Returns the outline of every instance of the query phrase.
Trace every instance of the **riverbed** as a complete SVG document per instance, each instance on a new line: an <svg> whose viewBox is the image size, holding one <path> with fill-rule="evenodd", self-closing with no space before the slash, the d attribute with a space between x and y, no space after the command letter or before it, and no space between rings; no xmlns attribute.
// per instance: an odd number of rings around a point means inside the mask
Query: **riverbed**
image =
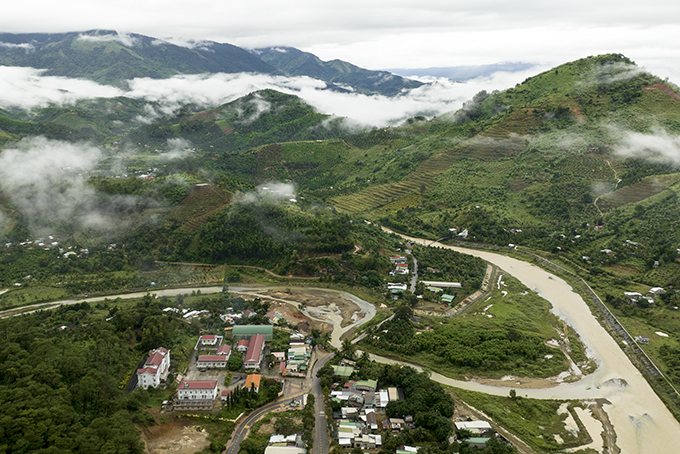
<svg viewBox="0 0 680 454"><path fill-rule="evenodd" d="M450 246L417 238L403 237L423 245L446 248L478 257L497 266L518 279L526 286L552 304L552 312L574 328L587 348L589 356L595 359L598 367L595 372L574 383L563 383L555 387L542 389L522 389L519 394L538 399L583 399L606 398L611 404L604 407L616 431L617 444L623 454L654 454L678 452L680 444L680 425L620 347L598 322L581 296L574 292L567 282L532 264L503 255L490 252ZM482 385L477 383L453 380L433 372L432 378L444 384L495 395L507 395L507 388Z"/></svg>

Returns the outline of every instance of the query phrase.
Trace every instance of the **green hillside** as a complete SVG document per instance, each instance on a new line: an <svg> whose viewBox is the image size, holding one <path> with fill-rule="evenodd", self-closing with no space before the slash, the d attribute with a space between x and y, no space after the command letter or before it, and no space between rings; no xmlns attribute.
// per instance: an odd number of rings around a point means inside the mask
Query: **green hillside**
<svg viewBox="0 0 680 454"><path fill-rule="evenodd" d="M166 148L168 139L181 138L189 141L197 150L207 152L214 156L243 151L271 143L322 139L341 135L338 120L332 120L329 115L319 113L313 108L296 96L283 94L272 90L261 90L213 109L201 111L194 111L190 108L184 109L175 116L162 118L141 127L129 134L126 140L146 148Z"/></svg>

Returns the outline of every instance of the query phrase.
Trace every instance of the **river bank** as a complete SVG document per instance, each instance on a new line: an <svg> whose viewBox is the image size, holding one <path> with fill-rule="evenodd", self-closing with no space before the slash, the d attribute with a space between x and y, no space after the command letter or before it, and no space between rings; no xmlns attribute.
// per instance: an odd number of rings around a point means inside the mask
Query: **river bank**
<svg viewBox="0 0 680 454"><path fill-rule="evenodd" d="M618 448L625 454L654 454L675 452L680 442L680 425L616 342L597 321L584 301L565 281L532 264L499 254L445 245L437 242L400 235L404 238L426 246L441 247L476 256L493 264L520 280L523 284L551 303L553 313L576 330L588 351L588 355L594 359L598 366L595 372L574 383L563 383L551 388L537 389L522 389L521 394L531 398L548 399L605 399L611 404L604 407L616 431ZM497 387L450 379L434 372L433 379L447 385L497 395L507 395L507 387Z"/></svg>

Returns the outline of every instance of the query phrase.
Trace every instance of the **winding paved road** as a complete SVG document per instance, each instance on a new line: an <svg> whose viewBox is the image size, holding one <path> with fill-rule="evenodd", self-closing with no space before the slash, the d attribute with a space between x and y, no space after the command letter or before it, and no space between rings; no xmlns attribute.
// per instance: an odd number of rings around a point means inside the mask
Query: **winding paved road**
<svg viewBox="0 0 680 454"><path fill-rule="evenodd" d="M532 264L491 252L454 247L422 239L401 236L423 245L447 248L482 258L517 278L527 287L549 301L553 305L552 312L576 330L587 349L588 353L598 364L598 370L575 383L563 383L555 387L542 389L522 389L521 393L533 398L546 399L584 399L605 398L611 403L604 407L616 431L617 445L623 454L662 454L679 452L680 440L680 425L618 345L597 321L584 301L564 280ZM332 344L339 347L341 334L371 319L375 313L374 305L341 291L364 310L364 317L343 329L330 311L314 313L309 315L334 324ZM447 385L498 395L507 395L508 388L454 380L433 372L432 379ZM28 309L33 311L86 301L91 302L120 298L138 298L150 292L141 292L129 294L61 301L32 305ZM222 286L162 290L158 289L151 292L159 296L183 293L200 290L204 293L221 292ZM264 288L232 287L230 291L255 291ZM16 315L16 309L0 312L0 317ZM378 361L392 361L385 358L375 357Z"/></svg>

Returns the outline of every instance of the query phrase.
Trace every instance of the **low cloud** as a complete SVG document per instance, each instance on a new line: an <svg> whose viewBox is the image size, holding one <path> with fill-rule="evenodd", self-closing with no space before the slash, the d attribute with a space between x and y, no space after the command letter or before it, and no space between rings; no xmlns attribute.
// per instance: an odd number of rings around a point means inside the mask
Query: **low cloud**
<svg viewBox="0 0 680 454"><path fill-rule="evenodd" d="M151 42L152 45L170 44L190 49L197 49L205 51L213 52L212 46L215 42L204 40L199 40L178 38L174 38L156 39Z"/></svg>
<svg viewBox="0 0 680 454"><path fill-rule="evenodd" d="M612 134L617 134L621 139L619 144L614 147L614 152L620 156L625 157L635 157L645 159L654 162L680 164L680 136L670 134L666 131L660 128L654 128L651 133L643 133L627 131L618 131L614 130Z"/></svg>
<svg viewBox="0 0 680 454"><path fill-rule="evenodd" d="M293 183L287 183L272 181L260 185L253 191L238 195L235 199L237 203L256 203L264 201L274 202L289 201L294 201L296 197L295 191L296 187Z"/></svg>
<svg viewBox="0 0 680 454"><path fill-rule="evenodd" d="M54 76L44 76L44 71L33 68L0 66L0 108L9 109L14 108L29 109L45 107L52 105L71 105L79 100L97 98L108 98L125 95L123 91L114 87L102 85L92 81Z"/></svg>
<svg viewBox="0 0 680 454"><path fill-rule="evenodd" d="M190 154L192 145L190 141L180 138L172 138L167 140L168 151L160 155L160 159L164 160L168 160L181 159L186 157Z"/></svg>
<svg viewBox="0 0 680 454"><path fill-rule="evenodd" d="M78 37L79 40L95 42L105 42L110 41L117 42L127 47L132 47L138 43L139 39L131 36L130 34L121 33L117 32L116 34L96 34L92 35L86 34L80 34Z"/></svg>
<svg viewBox="0 0 680 454"><path fill-rule="evenodd" d="M99 149L91 145L81 143L77 144L51 140L41 137L27 139L23 139L12 148L5 149L0 156L0 188L27 220L32 231L38 235L74 227L101 230L107 230L120 224L120 217L113 214L136 206L139 202L136 198L125 196L110 196L98 193L86 183L87 172L95 167L99 160L101 153Z"/></svg>
<svg viewBox="0 0 680 454"><path fill-rule="evenodd" d="M12 43L0 42L0 47L2 47L10 49L22 49L26 50L27 53L35 48L33 45L29 43L24 43L16 44Z"/></svg>
<svg viewBox="0 0 680 454"><path fill-rule="evenodd" d="M0 67L0 107L29 109L57 105L70 105L81 99L123 96L154 102L154 107L149 107L146 114L136 119L146 124L161 115L169 114L189 103L205 108L218 106L259 90L272 89L288 94L297 95L320 112L338 117L348 117L360 124L380 127L400 124L409 118L421 115L429 118L460 109L464 103L482 90L490 91L509 87L542 70L538 67L522 72L498 72L489 77L476 78L462 83L453 82L447 79L429 79L429 83L415 89L405 91L394 97L339 92L327 89L325 82L307 77L288 77L254 73L181 75L166 79L137 78L129 81L127 90L101 85L91 81L50 76L46 76L39 70L28 68Z"/></svg>
<svg viewBox="0 0 680 454"><path fill-rule="evenodd" d="M581 79L580 84L588 86L593 85L607 85L621 81L629 80L640 74L647 72L646 69L633 64L626 63L620 62L622 63L616 63L601 65L597 65L590 71L584 74Z"/></svg>
<svg viewBox="0 0 680 454"><path fill-rule="evenodd" d="M256 93L252 98L246 101L236 103L236 105L232 107L234 112L237 116L240 123L244 125L250 124L259 118L262 114L271 111L271 104ZM221 113L226 116L230 115L230 111L226 110Z"/></svg>

